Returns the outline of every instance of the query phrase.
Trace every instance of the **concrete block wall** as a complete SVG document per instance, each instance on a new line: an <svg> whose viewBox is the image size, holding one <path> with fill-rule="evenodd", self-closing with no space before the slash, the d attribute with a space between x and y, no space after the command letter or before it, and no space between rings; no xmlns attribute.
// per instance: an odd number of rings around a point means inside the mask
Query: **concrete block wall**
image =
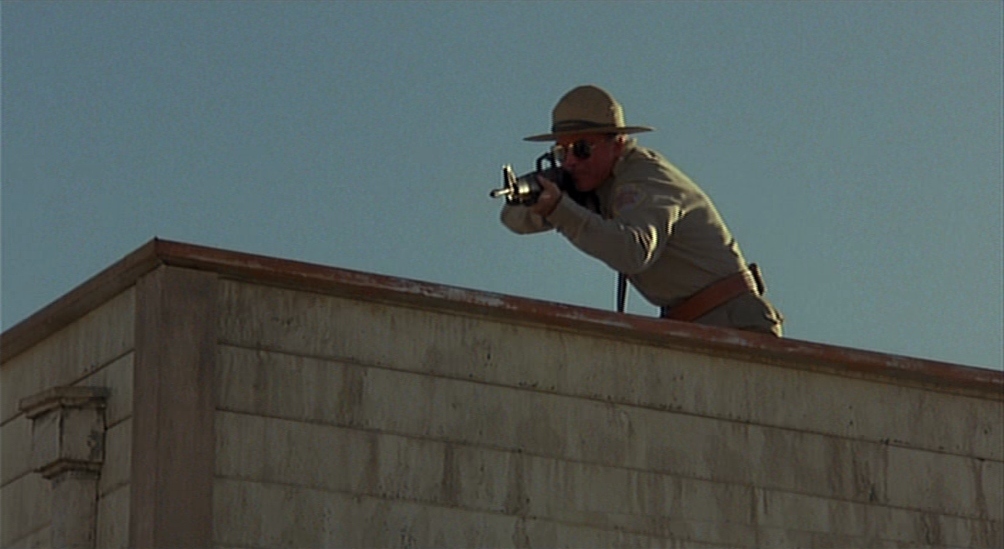
<svg viewBox="0 0 1004 549"><path fill-rule="evenodd" d="M105 411L105 457L98 482L98 510L96 541L98 547L127 547L131 445L132 381L135 294L131 289L113 297L90 312L4 363L0 372L0 445L2 449L2 472L0 476L0 547L50 547L51 503L51 483L32 471L30 461L32 423L18 409L19 400L56 386L72 385L110 388L110 394Z"/></svg>
<svg viewBox="0 0 1004 549"><path fill-rule="evenodd" d="M96 547L592 547L1004 547L1004 373L532 301L158 240L154 240L2 336L0 431L2 449L0 547L49 547L51 488L29 465L31 426L17 406L19 400L54 386L85 385L108 388L104 462L99 480Z"/></svg>
<svg viewBox="0 0 1004 549"><path fill-rule="evenodd" d="M662 546L735 547L868 546L992 547L1004 545L1001 401L616 340L583 333L227 281L222 286L216 422L215 540L222 547L321 546Z"/></svg>

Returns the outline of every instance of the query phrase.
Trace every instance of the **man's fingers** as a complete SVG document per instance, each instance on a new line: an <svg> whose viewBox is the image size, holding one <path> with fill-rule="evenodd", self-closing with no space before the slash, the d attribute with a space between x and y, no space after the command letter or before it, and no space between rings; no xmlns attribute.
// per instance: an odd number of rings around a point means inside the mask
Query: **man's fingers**
<svg viewBox="0 0 1004 549"><path fill-rule="evenodd" d="M541 186L542 191L541 192L540 199L545 201L555 199L560 193L560 189L551 181L541 176L538 176L538 182Z"/></svg>
<svg viewBox="0 0 1004 549"><path fill-rule="evenodd" d="M550 180L542 176L537 175L537 179L542 188L544 192L548 192L549 191L553 194L559 192L559 190L556 184Z"/></svg>
<svg viewBox="0 0 1004 549"><path fill-rule="evenodd" d="M537 176L537 180L541 187L541 192L537 201L531 209L533 212L546 217L553 211L558 202L561 198L561 190L551 181L541 176Z"/></svg>

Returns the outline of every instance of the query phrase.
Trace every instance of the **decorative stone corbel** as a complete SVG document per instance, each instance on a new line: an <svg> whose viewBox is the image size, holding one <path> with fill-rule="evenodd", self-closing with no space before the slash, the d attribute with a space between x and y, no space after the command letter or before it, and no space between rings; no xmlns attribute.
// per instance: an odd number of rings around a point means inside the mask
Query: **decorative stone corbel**
<svg viewBox="0 0 1004 549"><path fill-rule="evenodd" d="M18 406L32 422L31 467L52 483L52 500L51 547L56 548L93 549L95 545L97 500L97 483L104 457L105 409L108 389L100 387L78 387L67 386L52 388L21 400Z"/></svg>

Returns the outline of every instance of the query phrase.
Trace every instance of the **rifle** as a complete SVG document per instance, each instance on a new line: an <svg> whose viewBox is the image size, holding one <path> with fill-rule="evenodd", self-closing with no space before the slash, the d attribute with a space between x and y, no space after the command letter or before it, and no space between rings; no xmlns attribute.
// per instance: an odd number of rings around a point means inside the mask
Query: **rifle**
<svg viewBox="0 0 1004 549"><path fill-rule="evenodd" d="M535 162L535 171L516 177L510 164L504 165L502 169L503 187L490 191L489 196L493 198L504 197L507 204L528 206L536 203L542 191L540 184L537 180L538 175L554 182L559 189L579 204L593 211L598 212L598 201L594 192L582 192L577 189L573 175L559 166L553 153L549 151L537 158Z"/></svg>

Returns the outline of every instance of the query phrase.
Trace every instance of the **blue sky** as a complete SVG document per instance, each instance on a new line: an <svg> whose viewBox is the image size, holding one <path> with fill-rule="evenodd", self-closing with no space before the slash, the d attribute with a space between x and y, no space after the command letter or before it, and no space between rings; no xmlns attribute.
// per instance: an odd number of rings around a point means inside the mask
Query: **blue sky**
<svg viewBox="0 0 1004 549"><path fill-rule="evenodd" d="M614 307L614 273L555 234L516 236L502 227L488 191L499 184L502 163L528 172L542 147L521 138L547 130L551 106L566 90L586 82L606 87L623 103L628 123L655 126L640 142L664 153L710 194L748 257L764 268L771 298L787 316L787 337L997 369L1004 368L1002 29L1002 2L193 2L3 2L2 7L2 218L2 326L8 328L154 237L603 309ZM652 316L655 311L632 292L629 311Z"/></svg>

